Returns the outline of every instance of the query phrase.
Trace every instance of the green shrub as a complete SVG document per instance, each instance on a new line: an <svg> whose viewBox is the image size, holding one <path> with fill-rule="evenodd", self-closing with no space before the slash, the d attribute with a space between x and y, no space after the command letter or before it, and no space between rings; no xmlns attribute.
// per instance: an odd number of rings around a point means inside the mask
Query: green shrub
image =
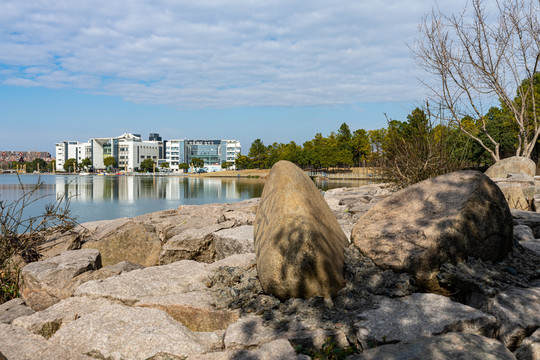
<svg viewBox="0 0 540 360"><path fill-rule="evenodd" d="M313 359L326 360L340 360L344 359L348 356L359 353L361 351L355 346L350 346L343 348L338 347L335 341L334 341L329 337L327 339L319 350L314 349L310 348L306 348L300 345L295 346L295 351L300 354L304 354L309 356Z"/></svg>

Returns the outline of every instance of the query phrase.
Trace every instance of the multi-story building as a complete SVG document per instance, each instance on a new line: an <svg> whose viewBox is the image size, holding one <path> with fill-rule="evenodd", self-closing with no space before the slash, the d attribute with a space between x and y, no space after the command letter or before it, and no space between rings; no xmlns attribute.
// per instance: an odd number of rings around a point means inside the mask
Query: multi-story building
<svg viewBox="0 0 540 360"><path fill-rule="evenodd" d="M74 158L79 165L85 157L90 159L92 163L92 167L97 170L105 170L104 158L113 157L116 161L118 167L130 171L137 170L140 166L141 162L147 159L151 159L157 164L160 158L160 149L163 153L163 141L143 141L139 134L124 134L118 137L98 138L92 138L86 143L81 143L77 141L64 141L56 144L56 156L57 158L56 169L62 171L66 159Z"/></svg>
<svg viewBox="0 0 540 360"><path fill-rule="evenodd" d="M220 165L225 162L229 162L233 164L236 157L241 151L241 145L239 141L235 140L167 140L165 148L165 159L169 164L172 169L177 170L180 163L185 163L190 164L193 158L198 158L203 160L205 165Z"/></svg>
<svg viewBox="0 0 540 360"><path fill-rule="evenodd" d="M171 169L177 170L180 163L191 163L192 158L201 158L206 165L220 165L224 162L234 163L236 157L241 151L240 141L234 140L170 140L164 141L157 133L151 133L148 141L143 141L140 135L127 133L117 137L93 138L85 143L74 141L63 141L56 144L56 169L63 172L66 159L74 158L79 165L86 157L91 160L93 168L97 170L105 170L104 158L113 157L116 161L118 168L130 171L136 171L140 166L141 162L147 159L151 159L157 164L164 162L169 163Z"/></svg>

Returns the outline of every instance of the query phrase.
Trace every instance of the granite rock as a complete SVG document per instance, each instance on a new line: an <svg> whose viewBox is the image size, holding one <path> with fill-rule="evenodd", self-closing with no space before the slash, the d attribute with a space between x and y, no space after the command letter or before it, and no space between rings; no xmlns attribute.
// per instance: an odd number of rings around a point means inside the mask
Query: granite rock
<svg viewBox="0 0 540 360"><path fill-rule="evenodd" d="M430 336L455 331L475 333L488 336L493 335L496 325L495 317L468 306L453 302L449 299L440 295L415 293L411 295L398 299L382 298L377 309L367 311L360 314L360 320L354 324L357 331L358 340L366 346L371 343L379 344L410 340L422 336Z"/></svg>
<svg viewBox="0 0 540 360"><path fill-rule="evenodd" d="M218 350L222 347L222 338L214 333L192 332L164 312L158 309L131 307L116 304L104 307L94 312L82 316L76 320L61 327L49 340L53 344L57 344L94 357L114 360L119 359L147 359L184 358L190 355L201 354Z"/></svg>
<svg viewBox="0 0 540 360"><path fill-rule="evenodd" d="M381 359L396 360L418 360L422 359L439 360L454 360L458 359L477 360L511 360L515 359L514 355L505 348L501 343L496 340L474 334L454 332L432 337L421 337L395 344L381 346L373 349L369 349L360 354L347 357L346 360L377 360Z"/></svg>
<svg viewBox="0 0 540 360"><path fill-rule="evenodd" d="M16 319L22 316L32 315L35 311L25 304L21 298L15 298L0 305L0 324L10 324Z"/></svg>
<svg viewBox="0 0 540 360"><path fill-rule="evenodd" d="M44 359L67 360L91 360L92 358L82 354L71 348L60 346L56 344L52 344L42 337L34 334L25 329L16 326L5 324L0 324L0 358L12 360L39 360Z"/></svg>
<svg viewBox="0 0 540 360"><path fill-rule="evenodd" d="M297 166L287 161L279 161L272 168L268 176L261 198L254 227L254 241L259 279L264 291L281 299L297 297L306 298L317 296L329 297L339 291L345 284L343 276L344 257L343 250L349 243L334 215L311 179Z"/></svg>
<svg viewBox="0 0 540 360"><path fill-rule="evenodd" d="M477 171L461 171L439 176L413 185L399 191L379 202L360 218L352 231L352 239L364 255L371 257L378 266L400 272L407 272L413 275L420 288L437 291L439 287L436 277L439 267L445 263L457 263L471 257L492 261L501 261L511 249L513 244L513 230L511 213L501 191L488 177Z"/></svg>
<svg viewBox="0 0 540 360"><path fill-rule="evenodd" d="M85 272L95 270L101 268L101 259L99 251L94 249L83 249L77 250L67 251L57 256L41 261L31 263L25 266L21 271L20 277L21 281L21 294L24 301L35 310L42 310L63 299L72 295L69 285L72 280L77 276Z"/></svg>
<svg viewBox="0 0 540 360"><path fill-rule="evenodd" d="M213 241L215 245L216 255L216 260L220 260L235 254L250 253L254 253L253 236L253 226L247 225L246 225L218 231L213 234Z"/></svg>

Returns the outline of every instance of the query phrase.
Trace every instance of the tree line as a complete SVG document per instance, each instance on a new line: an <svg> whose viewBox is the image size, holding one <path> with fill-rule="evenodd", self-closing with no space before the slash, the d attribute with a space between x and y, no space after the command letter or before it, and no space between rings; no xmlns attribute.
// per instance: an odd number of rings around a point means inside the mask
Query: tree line
<svg viewBox="0 0 540 360"><path fill-rule="evenodd" d="M338 130L325 136L318 132L314 138L299 145L293 141L286 143L275 143L266 146L261 139L256 139L251 145L247 155L238 155L235 162L236 169L270 169L278 160L288 160L307 170L317 170L363 166L377 166L383 168L387 176L399 184L405 185L448 172L466 168L479 168L489 166L495 162L493 155L496 151L501 158L513 156L520 152L523 144L522 130L516 121L514 111L501 100L500 105L491 107L487 112L477 119L465 115L459 122L446 121L431 109L429 103L414 109L403 121L387 118L387 127L374 130L357 129L352 131L347 123L343 123ZM523 80L523 85L532 89L529 95L533 100L527 100L530 120L536 118L540 113L540 73L536 73L532 80L532 87L528 79ZM535 146L529 155L536 163L540 154ZM520 89L513 100L516 104L523 102ZM483 144L475 139L484 140Z"/></svg>

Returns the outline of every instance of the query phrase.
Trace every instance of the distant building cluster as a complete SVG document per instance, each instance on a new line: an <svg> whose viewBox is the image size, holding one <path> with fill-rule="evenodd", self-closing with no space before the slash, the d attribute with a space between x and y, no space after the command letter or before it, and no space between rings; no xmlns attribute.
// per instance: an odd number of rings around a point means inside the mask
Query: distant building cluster
<svg viewBox="0 0 540 360"><path fill-rule="evenodd" d="M106 170L104 159L112 156L116 161L118 168L128 171L137 171L144 160L150 159L157 165L166 162L171 170L179 170L179 164L185 163L190 164L193 158L203 159L205 165L220 165L225 162L234 163L237 154L241 153L241 145L239 141L235 140L164 140L156 133L150 133L148 140L143 140L140 134L127 133L117 137L91 138L88 142L70 141L63 141L56 144L56 170L63 171L66 160L73 158L79 165L87 157L95 170Z"/></svg>
<svg viewBox="0 0 540 360"><path fill-rule="evenodd" d="M0 151L0 163L7 162L19 162L21 163L26 162L30 162L38 158L42 159L48 163L54 160L54 159L49 152L25 151Z"/></svg>

